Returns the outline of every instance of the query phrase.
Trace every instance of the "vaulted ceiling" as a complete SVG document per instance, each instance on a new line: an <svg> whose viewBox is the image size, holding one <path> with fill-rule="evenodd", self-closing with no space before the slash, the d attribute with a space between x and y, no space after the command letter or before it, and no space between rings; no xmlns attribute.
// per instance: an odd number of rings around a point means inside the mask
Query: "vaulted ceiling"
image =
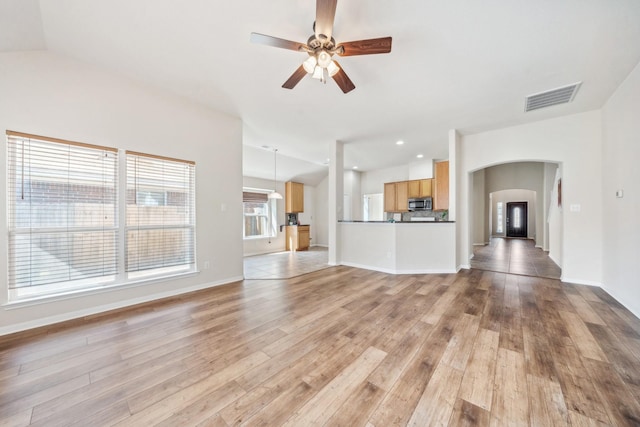
<svg viewBox="0 0 640 427"><path fill-rule="evenodd" d="M212 0L39 0L0 0L0 50L48 49L186 97L241 118L244 124L244 174L271 179L273 153L260 147L277 147L281 162L278 180L296 178L314 185L325 174L328 144L337 140L345 143L345 167L369 170L408 164L420 153L428 159L447 158L447 136L449 128L471 133L600 108L640 59L640 3L636 0L514 0L388 1L338 0L333 36L339 42L387 36L393 37L393 48L390 54L346 57L339 61L357 88L345 96L333 81L323 84L306 76L292 91L280 87L307 56L303 53L249 43L250 32L258 32L304 43L313 31L315 0L226 1ZM572 103L524 113L524 96L578 82L584 82ZM396 140L406 141L397 147Z"/></svg>

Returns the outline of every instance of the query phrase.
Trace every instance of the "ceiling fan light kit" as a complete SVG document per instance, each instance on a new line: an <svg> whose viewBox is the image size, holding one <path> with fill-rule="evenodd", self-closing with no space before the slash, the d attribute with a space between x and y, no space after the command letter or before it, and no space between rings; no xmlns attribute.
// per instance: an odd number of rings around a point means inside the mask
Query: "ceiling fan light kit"
<svg viewBox="0 0 640 427"><path fill-rule="evenodd" d="M302 52L306 52L309 56L281 87L292 90L307 73L326 84L327 75L332 78L345 94L356 88L355 86L339 64L331 58L335 55L349 56L387 53L391 51L392 38L388 37L348 42L337 44L332 36L337 0L316 0L316 20L313 26L315 34L311 36L305 44L257 33L251 33L251 42Z"/></svg>

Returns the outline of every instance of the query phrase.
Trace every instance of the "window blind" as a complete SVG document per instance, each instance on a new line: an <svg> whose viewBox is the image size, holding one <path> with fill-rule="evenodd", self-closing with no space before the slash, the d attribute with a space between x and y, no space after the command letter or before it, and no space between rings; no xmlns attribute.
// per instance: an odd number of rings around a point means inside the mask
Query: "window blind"
<svg viewBox="0 0 640 427"><path fill-rule="evenodd" d="M127 151L126 156L127 181L126 190L126 244L125 269L130 278L195 268L195 163L193 162Z"/></svg>
<svg viewBox="0 0 640 427"><path fill-rule="evenodd" d="M112 280L117 272L117 149L7 131L7 185L9 248L8 277L10 298L28 294L27 288L37 288L37 293L57 292L66 289L106 280Z"/></svg>
<svg viewBox="0 0 640 427"><path fill-rule="evenodd" d="M247 191L243 192L243 202L264 203L268 202L268 196L266 193L250 192Z"/></svg>

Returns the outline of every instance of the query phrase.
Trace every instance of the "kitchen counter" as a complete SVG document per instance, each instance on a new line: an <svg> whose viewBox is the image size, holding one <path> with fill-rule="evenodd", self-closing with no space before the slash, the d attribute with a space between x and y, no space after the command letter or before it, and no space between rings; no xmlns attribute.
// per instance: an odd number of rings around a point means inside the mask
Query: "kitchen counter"
<svg viewBox="0 0 640 427"><path fill-rule="evenodd" d="M428 224L437 223L455 223L455 221L442 220L422 221L377 221L352 220L340 220L339 223L361 223L384 224L419 224L430 223Z"/></svg>
<svg viewBox="0 0 640 427"><path fill-rule="evenodd" d="M456 261L455 242L456 238L455 221L410 221L402 222L370 221L340 221L339 225L341 234L341 264L394 274L424 274L453 273L457 272ZM439 224L436 226L424 226L424 224Z"/></svg>

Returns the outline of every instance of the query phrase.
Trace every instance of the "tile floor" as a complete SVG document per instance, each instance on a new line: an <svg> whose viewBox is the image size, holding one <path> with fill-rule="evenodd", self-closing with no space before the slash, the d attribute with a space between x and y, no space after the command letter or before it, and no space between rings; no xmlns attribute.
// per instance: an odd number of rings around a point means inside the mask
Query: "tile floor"
<svg viewBox="0 0 640 427"><path fill-rule="evenodd" d="M308 251L290 252L281 252L269 254L244 257L244 275L245 279L284 279L293 277L323 269L329 267L328 262L328 251L326 247L311 247Z"/></svg>
<svg viewBox="0 0 640 427"><path fill-rule="evenodd" d="M533 240L523 239L492 238L490 244L485 246L474 246L474 256L471 261L471 267L477 269L540 277L559 279L561 275L561 268L549 258L548 253L539 248L536 248Z"/></svg>

